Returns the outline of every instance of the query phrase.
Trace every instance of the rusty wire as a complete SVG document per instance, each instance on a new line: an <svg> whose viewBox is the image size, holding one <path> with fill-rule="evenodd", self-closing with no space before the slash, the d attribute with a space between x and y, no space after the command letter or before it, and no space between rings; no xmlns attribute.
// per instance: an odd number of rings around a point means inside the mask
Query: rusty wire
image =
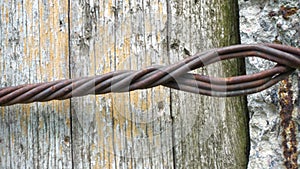
<svg viewBox="0 0 300 169"><path fill-rule="evenodd" d="M29 84L17 86L0 88L0 106L6 106L20 103L43 102L53 100L61 100L93 94L98 95L113 92L126 92L141 89L150 88L161 85L171 88L188 92L210 96L225 97L245 95L259 92L271 86L284 79L296 69L300 67L300 49L288 46L276 44L258 44L254 45L235 45L221 48L213 49L200 53L196 54L174 64L167 66L153 66L137 71L130 70L116 71L101 75L72 79L61 80L50 82L34 84ZM275 62L277 65L270 69L250 75L244 75L233 77L223 78L206 76L193 73L188 73L192 70L223 60L235 58L253 57L254 56Z"/></svg>

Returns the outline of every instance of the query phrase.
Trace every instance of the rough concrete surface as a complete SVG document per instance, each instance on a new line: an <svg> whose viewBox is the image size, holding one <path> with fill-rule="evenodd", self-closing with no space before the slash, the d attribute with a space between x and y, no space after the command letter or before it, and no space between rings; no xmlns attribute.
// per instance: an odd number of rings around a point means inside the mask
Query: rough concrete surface
<svg viewBox="0 0 300 169"><path fill-rule="evenodd" d="M300 7L300 1L296 0L239 0L240 14L240 23L241 43L245 44L266 42L273 43L280 43L300 47L300 21L300 10L297 9ZM250 116L250 136L251 142L249 163L247 167L251 169L262 168L270 168L274 169L281 168L285 168L282 144L282 131L280 115L279 94L279 84L259 93L253 94L248 96L248 104ZM266 60L255 58L248 58L246 61L247 74L250 74L264 70L271 67L275 64ZM292 77L294 99L298 97L297 88L297 81L298 74L294 73ZM298 143L300 138L298 131L296 130L297 135L296 136ZM296 123L296 128L300 128L299 119ZM299 156L298 157L298 164L300 163ZM299 144L297 149L299 153Z"/></svg>

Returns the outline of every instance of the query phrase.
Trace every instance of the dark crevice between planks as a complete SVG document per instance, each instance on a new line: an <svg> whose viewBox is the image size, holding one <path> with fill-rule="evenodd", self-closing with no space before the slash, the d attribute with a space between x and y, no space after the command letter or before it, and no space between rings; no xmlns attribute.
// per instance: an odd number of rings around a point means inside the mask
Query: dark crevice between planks
<svg viewBox="0 0 300 169"><path fill-rule="evenodd" d="M71 54L71 19L70 21L71 13L71 0L68 0L68 9L67 13L68 31L68 52L69 70L69 78L72 78L72 74L71 60L72 55ZM73 145L74 147L73 140L73 125L72 108L72 99L69 99L70 105L69 103L69 108L70 126L70 139L71 157L71 161L72 169L74 169L74 155L73 149L74 151Z"/></svg>
<svg viewBox="0 0 300 169"><path fill-rule="evenodd" d="M176 169L176 158L175 137L175 129L174 124L175 126L175 121L173 112L172 103L173 100L172 95L172 89L169 89L169 93L170 101L169 105L170 111L172 131L172 143L171 141L172 147L172 158L173 168ZM171 62L170 59L170 35L171 37L170 30L171 32L170 28L172 15L170 10L171 10L170 2L168 1L166 2L167 6L167 23L166 27L167 31L167 54L169 61L168 59L169 64Z"/></svg>
<svg viewBox="0 0 300 169"><path fill-rule="evenodd" d="M116 55L117 48L116 50L117 42L117 38L116 34L118 23L118 3L119 2L115 1L114 6L115 6L114 15L114 27L113 34L114 44L113 48L114 52L113 54L114 60L114 64L110 66L112 67L113 65L113 70L115 71L117 67L116 68L117 54ZM112 115L112 142L113 150L114 164L114 168L117 168L117 160L115 140L115 122L114 118L115 116L115 112L113 106L114 102L112 100L112 107L111 111Z"/></svg>

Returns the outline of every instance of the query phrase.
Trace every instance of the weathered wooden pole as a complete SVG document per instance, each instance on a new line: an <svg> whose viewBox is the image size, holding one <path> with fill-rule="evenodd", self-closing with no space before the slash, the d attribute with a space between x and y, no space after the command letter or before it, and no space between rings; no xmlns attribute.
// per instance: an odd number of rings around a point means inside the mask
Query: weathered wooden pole
<svg viewBox="0 0 300 169"><path fill-rule="evenodd" d="M247 164L247 148L249 143L247 111L245 97L219 98L197 95L161 87L119 94L110 94L77 98L66 101L56 101L2 107L0 117L0 159L2 168L18 168L22 166L41 168L240 168L245 168ZM25 1L1 2L1 13L0 87L29 83L43 82L64 78L73 78L105 73L116 70L127 69L139 69L152 65L162 65L171 64L192 54L211 48L239 43L237 0L174 0L170 1L152 0L116 0L72 1L64 0L50 1ZM232 76L243 72L243 61L236 59L208 66L198 72L214 76Z"/></svg>

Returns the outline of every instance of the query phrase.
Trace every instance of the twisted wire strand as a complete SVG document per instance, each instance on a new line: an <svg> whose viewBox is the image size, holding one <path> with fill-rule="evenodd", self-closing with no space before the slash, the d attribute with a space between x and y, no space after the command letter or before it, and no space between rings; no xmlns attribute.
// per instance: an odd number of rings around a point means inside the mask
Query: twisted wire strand
<svg viewBox="0 0 300 169"><path fill-rule="evenodd" d="M95 95L113 92L126 92L141 89L146 89L161 85L171 88L188 92L210 96L225 97L245 95L259 92L266 89L289 76L294 70L300 67L300 49L288 46L276 44L258 44L254 45L236 45L220 48L213 49L200 53L194 55L171 65L165 66L153 66L140 70L128 70L116 71L101 75L90 77L86 77L74 79L68 79L36 84L30 84L0 88L0 106L6 106L20 103L43 102L53 100L61 100L88 95ZM275 62L278 64L270 69L250 75L245 75L223 78L206 76L189 72L198 68L212 64L219 61L235 58L253 57L254 56Z"/></svg>

